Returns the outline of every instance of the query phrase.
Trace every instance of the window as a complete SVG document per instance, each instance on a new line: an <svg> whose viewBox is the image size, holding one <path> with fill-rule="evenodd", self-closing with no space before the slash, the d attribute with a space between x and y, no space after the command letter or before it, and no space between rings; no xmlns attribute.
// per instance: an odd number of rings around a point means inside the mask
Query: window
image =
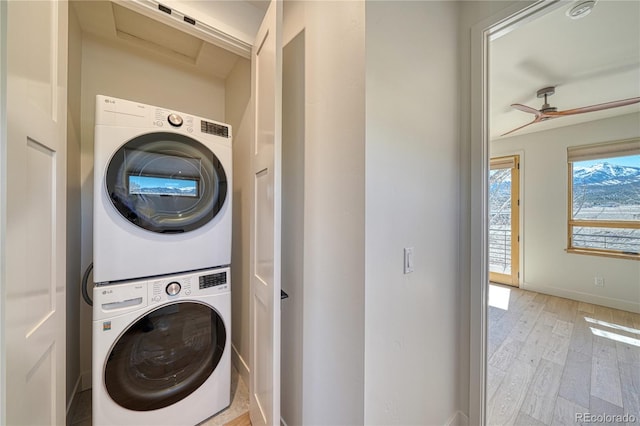
<svg viewBox="0 0 640 426"><path fill-rule="evenodd" d="M640 259L640 138L617 142L574 147L568 147L569 193L568 251L581 253Z"/></svg>

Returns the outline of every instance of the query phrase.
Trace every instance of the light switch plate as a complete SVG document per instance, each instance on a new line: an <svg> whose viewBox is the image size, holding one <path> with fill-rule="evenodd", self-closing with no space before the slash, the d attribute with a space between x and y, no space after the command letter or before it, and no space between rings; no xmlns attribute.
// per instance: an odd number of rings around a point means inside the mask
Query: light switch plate
<svg viewBox="0 0 640 426"><path fill-rule="evenodd" d="M410 248L404 248L404 274L412 273L414 270L414 256L413 247L408 247Z"/></svg>

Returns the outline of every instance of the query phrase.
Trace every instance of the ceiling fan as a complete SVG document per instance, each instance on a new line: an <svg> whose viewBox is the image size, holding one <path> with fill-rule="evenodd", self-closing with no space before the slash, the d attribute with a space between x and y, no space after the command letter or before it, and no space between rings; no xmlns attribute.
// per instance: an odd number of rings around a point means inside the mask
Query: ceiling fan
<svg viewBox="0 0 640 426"><path fill-rule="evenodd" d="M562 111L558 111L556 107L551 107L548 103L547 97L555 93L555 87L552 86L543 88L537 91L537 97L540 98L544 97L544 103L540 110L521 104L511 104L512 107L521 111L534 114L534 120L526 124L501 135L505 136L532 124L551 119L566 116L604 110L629 105L640 102L640 97L631 98L627 99L608 102L589 106L566 110Z"/></svg>

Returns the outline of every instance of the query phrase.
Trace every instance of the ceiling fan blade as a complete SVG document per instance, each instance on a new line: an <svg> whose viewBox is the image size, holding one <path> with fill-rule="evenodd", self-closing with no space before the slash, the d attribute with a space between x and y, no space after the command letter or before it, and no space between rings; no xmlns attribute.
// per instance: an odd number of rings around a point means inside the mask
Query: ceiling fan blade
<svg viewBox="0 0 640 426"><path fill-rule="evenodd" d="M508 132L501 135L499 136L505 136L515 132L523 128L540 121L539 117L535 117L537 118L528 123L514 129Z"/></svg>
<svg viewBox="0 0 640 426"><path fill-rule="evenodd" d="M549 112L545 114L552 117L572 115L591 112L603 110L635 104L640 102L640 97L636 97L622 100L614 101L583 107L568 110L553 112Z"/></svg>
<svg viewBox="0 0 640 426"><path fill-rule="evenodd" d="M540 111L534 108L525 105L519 104L512 104L511 107L512 107L519 110L524 112L533 114L537 117L541 115Z"/></svg>

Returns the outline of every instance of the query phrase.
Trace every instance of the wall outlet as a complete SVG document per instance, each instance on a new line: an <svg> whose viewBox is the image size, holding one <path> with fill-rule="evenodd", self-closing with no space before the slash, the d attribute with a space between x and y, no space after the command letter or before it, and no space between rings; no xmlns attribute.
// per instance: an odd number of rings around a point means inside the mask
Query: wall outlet
<svg viewBox="0 0 640 426"><path fill-rule="evenodd" d="M596 277L598 276L594 277L594 282L595 286L600 287L604 287L604 278L602 277Z"/></svg>

